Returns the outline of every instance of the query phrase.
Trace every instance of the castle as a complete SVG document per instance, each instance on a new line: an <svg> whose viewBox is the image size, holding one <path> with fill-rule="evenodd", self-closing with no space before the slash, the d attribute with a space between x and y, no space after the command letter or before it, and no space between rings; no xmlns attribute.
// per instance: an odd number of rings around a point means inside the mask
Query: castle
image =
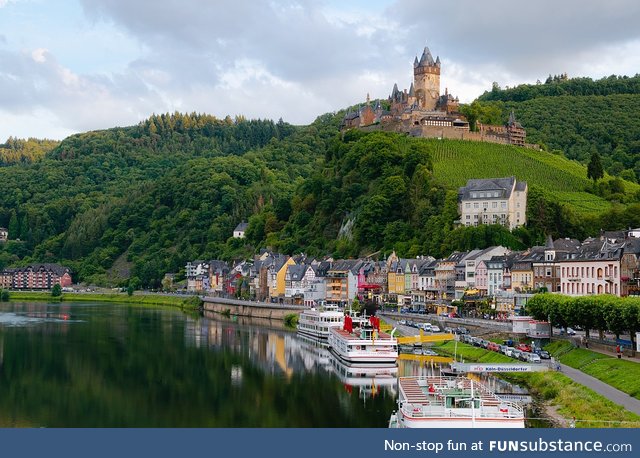
<svg viewBox="0 0 640 458"><path fill-rule="evenodd" d="M439 56L434 60L429 48L425 47L419 60L416 55L413 66L413 81L409 89L400 91L395 83L386 103L387 109L383 108L383 104L379 99L373 104L367 95L367 102L356 110L349 110L342 121L342 129L357 128L402 132L418 137L464 139L526 146L526 131L516 120L513 111L506 126L496 126L477 124L477 132L470 131L469 122L459 111L459 99L450 94L446 88L444 94L440 95L440 85L441 63Z"/></svg>

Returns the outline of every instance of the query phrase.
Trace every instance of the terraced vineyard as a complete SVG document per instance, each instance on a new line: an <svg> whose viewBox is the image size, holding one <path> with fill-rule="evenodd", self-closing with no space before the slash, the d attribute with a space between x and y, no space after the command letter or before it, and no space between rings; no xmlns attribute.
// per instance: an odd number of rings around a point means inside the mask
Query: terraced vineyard
<svg viewBox="0 0 640 458"><path fill-rule="evenodd" d="M434 171L436 179L449 188L456 188L465 185L467 180L473 178L490 178L514 176L519 180L524 180L531 186L540 187L559 201L568 204L577 214L596 214L608 210L612 204L600 197L583 191L591 184L586 175L586 167L563 157L542 151L505 145L465 141L427 139L432 146ZM625 190L628 194L637 192L640 186L634 183L625 182Z"/></svg>

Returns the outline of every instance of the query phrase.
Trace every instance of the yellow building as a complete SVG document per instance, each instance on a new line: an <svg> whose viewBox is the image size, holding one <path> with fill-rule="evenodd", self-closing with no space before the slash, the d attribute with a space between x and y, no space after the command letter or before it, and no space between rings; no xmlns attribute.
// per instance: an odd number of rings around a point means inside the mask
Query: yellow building
<svg viewBox="0 0 640 458"><path fill-rule="evenodd" d="M293 259L290 256L287 260L278 271L276 277L276 283L275 296L281 297L285 295L286 285L286 275L289 265L297 265Z"/></svg>

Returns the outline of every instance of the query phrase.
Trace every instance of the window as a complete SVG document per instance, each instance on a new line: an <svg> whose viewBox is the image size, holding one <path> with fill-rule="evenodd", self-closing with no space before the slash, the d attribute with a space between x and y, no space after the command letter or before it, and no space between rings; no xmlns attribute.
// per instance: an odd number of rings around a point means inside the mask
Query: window
<svg viewBox="0 0 640 458"><path fill-rule="evenodd" d="M501 207L502 209L506 209L507 206L505 201L502 201L501 203Z"/></svg>
<svg viewBox="0 0 640 458"><path fill-rule="evenodd" d="M465 208L468 209L472 206L470 204L468 201L465 205Z"/></svg>
<svg viewBox="0 0 640 458"><path fill-rule="evenodd" d="M480 203L476 202L474 204L474 209L478 209L479 208L479 204Z"/></svg>
<svg viewBox="0 0 640 458"><path fill-rule="evenodd" d="M466 215L466 219L469 220L470 219L470 215Z"/></svg>
<svg viewBox="0 0 640 458"><path fill-rule="evenodd" d="M477 193L473 193L471 194L472 198L476 198L477 197Z"/></svg>
<svg viewBox="0 0 640 458"><path fill-rule="evenodd" d="M492 202L492 208L495 208L493 209L497 208L497 202Z"/></svg>

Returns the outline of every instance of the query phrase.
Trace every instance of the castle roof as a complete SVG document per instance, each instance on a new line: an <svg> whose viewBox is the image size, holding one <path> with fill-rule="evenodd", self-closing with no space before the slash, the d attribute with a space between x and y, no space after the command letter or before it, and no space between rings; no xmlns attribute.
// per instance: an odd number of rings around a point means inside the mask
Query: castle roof
<svg viewBox="0 0 640 458"><path fill-rule="evenodd" d="M424 47L423 53L420 59L418 67L419 66L433 66L436 64L435 63L428 47Z"/></svg>
<svg viewBox="0 0 640 458"><path fill-rule="evenodd" d="M410 87L408 95L410 96L414 96L415 95L414 86L413 82L412 82Z"/></svg>

